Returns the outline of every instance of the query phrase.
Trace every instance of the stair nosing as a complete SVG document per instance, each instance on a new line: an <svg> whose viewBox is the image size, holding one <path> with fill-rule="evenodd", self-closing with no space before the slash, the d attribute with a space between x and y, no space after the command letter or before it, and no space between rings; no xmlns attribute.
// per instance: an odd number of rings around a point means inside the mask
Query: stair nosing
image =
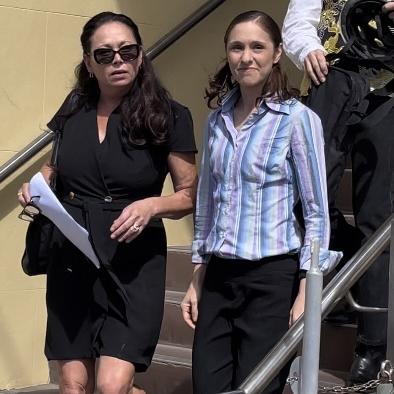
<svg viewBox="0 0 394 394"><path fill-rule="evenodd" d="M183 246L179 246L173 245L171 246L167 246L167 252L174 252L182 254L191 254L191 245Z"/></svg>
<svg viewBox="0 0 394 394"><path fill-rule="evenodd" d="M184 346L174 345L167 344L159 342L156 348L156 351L153 357L153 361L157 363L164 364L187 367L190 368L192 364L191 359L192 349ZM170 354L164 354L167 353L171 353L172 349L177 349L181 351L187 355L183 357L181 356L173 356Z"/></svg>
<svg viewBox="0 0 394 394"><path fill-rule="evenodd" d="M166 290L165 293L165 302L170 304L179 305L180 305L182 301L185 294L185 292L173 290Z"/></svg>

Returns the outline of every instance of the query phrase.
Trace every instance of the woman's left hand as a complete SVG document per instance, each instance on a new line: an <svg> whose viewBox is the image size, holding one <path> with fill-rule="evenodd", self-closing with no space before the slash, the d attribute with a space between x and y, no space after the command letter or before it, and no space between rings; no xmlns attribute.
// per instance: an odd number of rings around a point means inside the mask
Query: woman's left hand
<svg viewBox="0 0 394 394"><path fill-rule="evenodd" d="M153 216L154 208L153 203L153 199L149 198L137 201L136 201L124 208L119 217L115 220L110 228L111 234L111 238L121 242L125 241L127 243L131 242L134 239L142 232Z"/></svg>
<svg viewBox="0 0 394 394"><path fill-rule="evenodd" d="M300 282L299 287L299 291L297 296L290 311L289 322L289 326L292 326L299 318L304 312L305 302L305 290L306 280L304 277Z"/></svg>

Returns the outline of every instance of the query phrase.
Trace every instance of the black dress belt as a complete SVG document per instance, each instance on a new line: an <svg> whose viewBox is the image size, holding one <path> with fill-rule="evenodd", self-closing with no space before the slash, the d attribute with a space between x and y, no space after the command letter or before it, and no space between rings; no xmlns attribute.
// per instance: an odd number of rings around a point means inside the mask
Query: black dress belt
<svg viewBox="0 0 394 394"><path fill-rule="evenodd" d="M127 206L133 202L138 200L136 199L117 199L110 196L96 197L88 196L84 196L77 194L73 192L69 192L69 193L61 197L60 196L60 200L74 206L83 208L89 205L96 205L102 209L115 211L122 210Z"/></svg>
<svg viewBox="0 0 394 394"><path fill-rule="evenodd" d="M117 212L121 211L127 206L133 202L131 199L113 199L108 196L100 198L98 197L82 196L71 192L59 198L61 202L81 209L85 218L87 230L89 234L89 240L98 259L102 270L102 275L108 274L115 284L120 296L123 300L125 304L129 304L130 300L122 284L113 271L111 261L119 245L118 241L110 238L110 228Z"/></svg>

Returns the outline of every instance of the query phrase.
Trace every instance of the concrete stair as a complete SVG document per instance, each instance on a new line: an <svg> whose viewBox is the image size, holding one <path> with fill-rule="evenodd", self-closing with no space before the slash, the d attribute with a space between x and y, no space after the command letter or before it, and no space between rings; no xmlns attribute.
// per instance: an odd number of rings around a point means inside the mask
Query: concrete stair
<svg viewBox="0 0 394 394"><path fill-rule="evenodd" d="M137 374L136 379L136 384L144 389L147 394L192 394L191 373L191 350L193 339L193 330L183 322L180 305L192 275L192 267L189 248L169 248L167 266L165 308L159 343L156 350L151 367L145 373Z"/></svg>
<svg viewBox="0 0 394 394"><path fill-rule="evenodd" d="M159 343L156 350L151 367L144 373L137 374L135 383L146 391L146 394L192 394L191 373L191 350L193 338L193 331L183 321L181 314L180 305L192 274L192 267L189 250L182 248L169 248L168 256L166 292L164 316ZM351 363L355 337L355 325L337 325L322 323L319 384L323 386L343 385L345 377ZM51 384L29 388L0 392L0 394L17 394L21 393L48 394L58 392L56 370L51 364ZM284 394L291 393L290 387L286 386Z"/></svg>
<svg viewBox="0 0 394 394"><path fill-rule="evenodd" d="M180 308L180 304L190 281L193 267L191 263L190 249L186 247L169 247L167 267L165 308L159 343L156 350L151 367L145 373L137 374L135 383L146 391L146 394L192 394L191 375L191 350L193 338L193 331L183 321ZM322 323L319 384L323 386L343 385L351 363L355 339L355 325L337 325ZM345 214L346 219L353 224L351 190L351 170L347 168L339 190L338 206ZM0 394L16 394L20 393L49 394L58 392L56 372L52 364L50 370L50 380L52 384L23 389L0 392ZM284 394L291 393L290 387L286 386Z"/></svg>
<svg viewBox="0 0 394 394"><path fill-rule="evenodd" d="M151 367L145 373L137 374L136 379L136 384L145 390L147 394L192 394L191 375L191 350L193 338L193 331L183 321L180 308L180 304L190 281L193 267L191 263L190 249L186 247L169 247L167 267L165 308L159 343L156 350ZM322 323L319 384L323 386L343 385L351 363L355 339L355 325L337 325ZM352 213L351 182L351 169L346 169L338 194L338 206L344 213L348 222L354 224ZM50 380L52 384L23 389L5 391L0 394L16 394L20 393L49 394L58 392L56 372L54 366L50 364ZM290 387L286 386L284 393L291 393Z"/></svg>
<svg viewBox="0 0 394 394"><path fill-rule="evenodd" d="M51 394L55 394L59 392L58 388L58 384L51 383L49 384L41 385L30 387L18 389L6 390L0 390L0 394Z"/></svg>
<svg viewBox="0 0 394 394"><path fill-rule="evenodd" d="M136 375L136 383L144 389L147 394L192 394L191 381L191 349L193 337L193 332L182 320L180 306L184 293L187 288L192 272L190 254L189 250L173 248L169 250L167 268L167 286L164 317L159 344L156 351L151 368L145 373ZM319 383L323 386L344 385L346 374L351 364L355 337L355 325L336 325L323 323L322 327ZM290 389L287 385L284 393L291 393Z"/></svg>

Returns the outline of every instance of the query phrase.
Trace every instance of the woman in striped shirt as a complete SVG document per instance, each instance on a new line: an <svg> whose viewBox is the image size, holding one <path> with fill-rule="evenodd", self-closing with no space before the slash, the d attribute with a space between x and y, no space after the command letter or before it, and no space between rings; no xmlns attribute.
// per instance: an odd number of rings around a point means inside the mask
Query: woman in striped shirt
<svg viewBox="0 0 394 394"><path fill-rule="evenodd" d="M341 257L341 253L328 251L329 229L321 119L296 99L296 91L288 86L287 77L281 70L279 63L282 52L280 29L271 17L261 11L250 11L239 15L230 23L224 38L227 61L210 82L207 97L209 108L216 108L209 116L205 133L197 203L192 257L195 268L191 283L182 305L184 319L195 331L193 354L193 378L194 394L212 394L235 389L270 350L304 310L305 274L310 264L310 245L312 239L320 239L320 263L323 271L330 271ZM264 392L281 394L288 372L287 365ZM302 202L305 230L303 232L293 211L298 200Z"/></svg>

